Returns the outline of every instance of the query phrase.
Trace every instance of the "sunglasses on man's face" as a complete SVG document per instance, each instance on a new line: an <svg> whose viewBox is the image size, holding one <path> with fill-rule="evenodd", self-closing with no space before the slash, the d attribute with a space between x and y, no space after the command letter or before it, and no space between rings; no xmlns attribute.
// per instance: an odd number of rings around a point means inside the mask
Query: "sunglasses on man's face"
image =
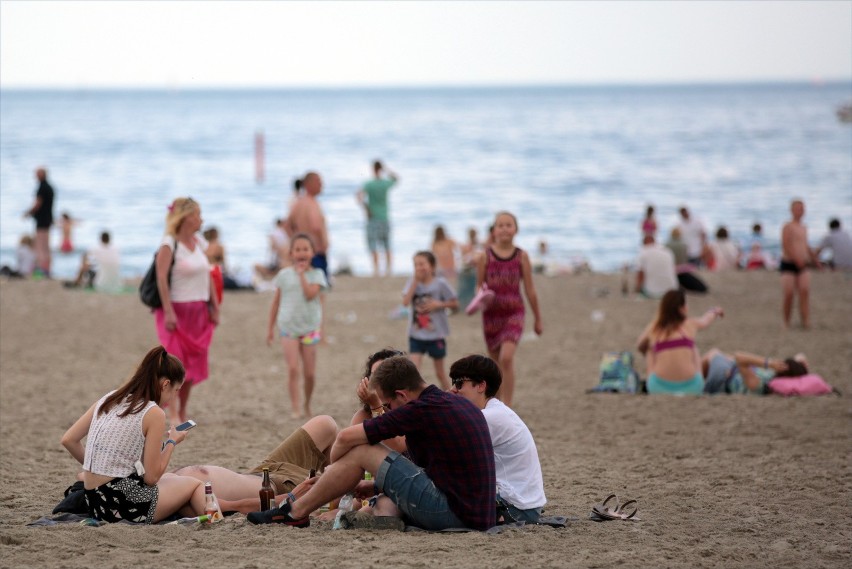
<svg viewBox="0 0 852 569"><path fill-rule="evenodd" d="M469 378L460 378L458 379L454 379L452 382L453 387L457 389L461 389L464 383L467 382L471 382L475 381Z"/></svg>

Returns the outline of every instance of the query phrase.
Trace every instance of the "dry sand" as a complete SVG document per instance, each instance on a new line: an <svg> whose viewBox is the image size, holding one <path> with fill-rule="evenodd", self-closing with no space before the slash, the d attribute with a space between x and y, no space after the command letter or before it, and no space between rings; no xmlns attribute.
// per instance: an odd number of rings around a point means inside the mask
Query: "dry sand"
<svg viewBox="0 0 852 569"><path fill-rule="evenodd" d="M539 447L550 514L578 516L567 528L531 527L496 535L331 531L326 524L305 529L249 526L241 515L204 528L63 525L46 528L24 526L51 511L79 467L58 443L63 431L98 397L121 382L156 340L152 318L134 295L108 296L64 289L56 282L1 282L0 293L0 567L195 567L206 562L215 567L373 567L608 567L847 567L852 549L850 453L852 377L852 280L839 274L814 274L812 331L780 330L780 289L776 273L705 275L713 293L689 299L693 315L716 303L726 307L726 317L698 335L699 348L743 349L780 356L803 350L815 370L846 394L842 397L797 398L730 396L686 398L585 394L597 382L597 367L602 352L629 348L656 308L656 302L621 297L619 275L582 275L536 279L544 315L545 335L521 343L517 363L516 410L531 428ZM281 351L263 343L271 295L239 292L225 297L222 320L211 350L211 379L193 391L189 409L199 425L175 453L171 464L215 463L238 470L249 467L299 423L289 418ZM403 279L377 280L339 277L326 306L330 344L320 350L315 412L331 414L343 426L356 408L354 387L367 353L384 346L406 347L405 323L386 318L398 299ZM641 521L595 523L586 519L592 505L610 493L639 500ZM483 350L479 318L453 315L448 360ZM429 360L423 364L426 379L434 378ZM599 323L589 317L595 309L605 314Z"/></svg>

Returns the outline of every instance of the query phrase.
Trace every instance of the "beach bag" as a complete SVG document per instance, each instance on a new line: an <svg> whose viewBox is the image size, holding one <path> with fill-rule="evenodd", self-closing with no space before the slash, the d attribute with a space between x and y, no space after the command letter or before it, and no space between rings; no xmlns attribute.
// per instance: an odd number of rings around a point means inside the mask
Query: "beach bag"
<svg viewBox="0 0 852 569"><path fill-rule="evenodd" d="M162 304L156 280L156 257L157 253L155 253L152 263L142 280L139 287L139 292L140 298L143 304L153 309L160 308ZM171 273L175 260L177 243L176 239L173 251L173 256L169 270L168 280L169 284L171 280Z"/></svg>
<svg viewBox="0 0 852 569"><path fill-rule="evenodd" d="M835 390L820 376L815 374L808 374L796 377L777 377L768 382L768 387L770 392L784 396L810 396L830 394Z"/></svg>
<svg viewBox="0 0 852 569"><path fill-rule="evenodd" d="M588 392L636 393L640 391L640 382L638 373L634 370L634 358L632 352L628 351L610 352L603 354L600 364L599 384Z"/></svg>

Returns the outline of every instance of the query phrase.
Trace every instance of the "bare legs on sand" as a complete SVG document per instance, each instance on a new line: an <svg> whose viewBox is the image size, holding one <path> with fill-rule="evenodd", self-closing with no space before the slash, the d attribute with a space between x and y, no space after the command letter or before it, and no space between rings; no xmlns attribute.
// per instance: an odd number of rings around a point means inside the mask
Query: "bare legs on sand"
<svg viewBox="0 0 852 569"><path fill-rule="evenodd" d="M501 400L506 406L511 406L514 390L515 377L514 370L514 359L517 347L517 344L513 342L503 342L498 350L489 350L490 357L498 363L502 376L502 384L497 394L497 398Z"/></svg>
<svg viewBox="0 0 852 569"><path fill-rule="evenodd" d="M803 270L797 274L792 272L782 272L781 279L783 294L783 311L784 327L788 329L790 328L794 298L797 293L802 327L806 329L810 328L809 317L809 303L810 271Z"/></svg>

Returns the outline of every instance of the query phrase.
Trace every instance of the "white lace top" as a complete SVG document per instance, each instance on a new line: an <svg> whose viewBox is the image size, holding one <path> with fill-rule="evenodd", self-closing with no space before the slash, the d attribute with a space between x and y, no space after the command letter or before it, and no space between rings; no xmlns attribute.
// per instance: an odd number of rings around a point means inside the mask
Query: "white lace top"
<svg viewBox="0 0 852 569"><path fill-rule="evenodd" d="M145 439L142 429L143 416L157 403L151 401L138 413L122 417L117 417L127 406L127 402L122 402L116 405L107 413L99 416L98 411L107 397L115 391L111 391L102 397L97 404L87 437L83 465L84 469L95 474L124 478L135 472L135 463L142 458Z"/></svg>

